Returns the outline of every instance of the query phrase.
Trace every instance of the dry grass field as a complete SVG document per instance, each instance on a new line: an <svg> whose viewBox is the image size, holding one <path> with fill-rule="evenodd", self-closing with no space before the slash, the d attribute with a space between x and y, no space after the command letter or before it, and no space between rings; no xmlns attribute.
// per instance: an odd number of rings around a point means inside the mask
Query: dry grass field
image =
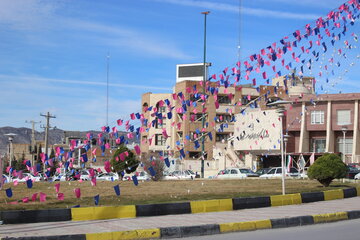
<svg viewBox="0 0 360 240"><path fill-rule="evenodd" d="M241 180L200 180L178 181L165 181L155 182L151 181L141 182L136 186L131 182L120 181L114 182L98 182L96 186L91 186L90 182L60 182L60 193L64 193L64 200L58 200L54 185L57 183L39 182L35 182L32 188L28 189L26 185L22 183L16 186L12 184L6 184L0 194L0 210L23 209L68 208L76 205L87 206L94 206L94 196L98 194L100 195L99 205L103 206L110 205L119 205L140 204L170 202L176 202L192 200L197 200L216 199L237 197L260 196L265 196L281 194L281 179L270 180L262 179L245 179ZM360 186L360 183L343 183L339 181L335 181L327 188L322 187L316 180L298 180L290 179L286 181L286 192L290 193L309 192ZM31 201L31 196L35 193L43 192L47 195L46 202L39 202L39 196L35 202ZM119 184L121 191L121 195L117 196L114 191L113 186ZM10 198L6 197L5 189L11 188L14 195ZM75 188L81 188L81 198L76 198L74 192ZM22 198L29 197L30 199L28 203L23 203Z"/></svg>

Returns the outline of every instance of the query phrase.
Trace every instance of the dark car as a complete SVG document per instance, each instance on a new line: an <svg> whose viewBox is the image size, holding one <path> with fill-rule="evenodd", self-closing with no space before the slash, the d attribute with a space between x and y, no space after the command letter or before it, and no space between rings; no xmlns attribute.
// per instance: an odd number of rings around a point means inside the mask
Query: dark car
<svg viewBox="0 0 360 240"><path fill-rule="evenodd" d="M267 173L270 169L271 168L264 168L257 170L255 173L259 175L259 176Z"/></svg>
<svg viewBox="0 0 360 240"><path fill-rule="evenodd" d="M354 179L355 175L359 173L360 173L360 170L352 166L347 166L347 170L348 168L346 175L345 179L346 178L351 179Z"/></svg>

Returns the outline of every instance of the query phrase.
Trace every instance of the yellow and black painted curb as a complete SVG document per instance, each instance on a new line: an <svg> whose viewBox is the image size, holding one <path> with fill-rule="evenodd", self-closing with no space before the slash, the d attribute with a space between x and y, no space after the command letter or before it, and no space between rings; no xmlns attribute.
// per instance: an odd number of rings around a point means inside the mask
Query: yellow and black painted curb
<svg viewBox="0 0 360 240"><path fill-rule="evenodd" d="M212 224L193 226L169 227L164 228L144 229L133 230L127 231L109 232L85 234L54 236L35 237L1 238L4 240L72 240L107 240L130 239L150 239L173 238L177 238L198 236L211 235L231 232L252 231L262 229L270 229L292 227L310 225L321 223L326 223L345 220L358 219L360 218L360 210L355 211L339 212L333 213L292 217L288 218L270 219L243 222L239 222L216 224Z"/></svg>
<svg viewBox="0 0 360 240"><path fill-rule="evenodd" d="M150 216L185 214L211 212L226 211L255 208L289 205L348 198L360 196L360 187L353 188L333 190L318 192L303 193L280 195L276 195L260 197L251 197L222 199L173 203L150 204L138 205L112 206L103 206L63 209L35 210L26 210L4 211L0 212L0 220L4 224L45 222L66 221L75 221L98 220L121 218L130 218Z"/></svg>

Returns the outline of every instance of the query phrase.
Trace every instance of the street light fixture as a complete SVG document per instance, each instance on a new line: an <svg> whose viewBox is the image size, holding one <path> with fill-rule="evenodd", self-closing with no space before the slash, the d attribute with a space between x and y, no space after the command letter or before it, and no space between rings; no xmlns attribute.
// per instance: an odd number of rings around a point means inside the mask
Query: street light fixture
<svg viewBox="0 0 360 240"><path fill-rule="evenodd" d="M285 137L283 133L283 120L285 109L284 105L293 103L291 101L287 101L279 99L278 100L272 101L267 103L266 106L271 107L276 107L276 112L277 112L280 119L280 131L281 141L280 145L281 155L281 159L282 177L282 194L285 195L285 177L284 158L284 137Z"/></svg>
<svg viewBox="0 0 360 240"><path fill-rule="evenodd" d="M14 137L18 134L11 133L7 133L9 134L5 134L3 135L8 136L9 146L10 156L9 161L9 165L11 169L12 163L13 158L14 160L14 152L13 145L13 141ZM1 168L1 180L2 182L3 167L2 165ZM11 181L11 170L9 173L9 178L10 180L8 181Z"/></svg>
<svg viewBox="0 0 360 240"><path fill-rule="evenodd" d="M342 129L343 135L343 152L342 150L343 157L343 161L345 164L345 152L346 154L345 147L346 147L345 142L346 138L347 126L342 126L341 131Z"/></svg>
<svg viewBox="0 0 360 240"><path fill-rule="evenodd" d="M203 97L204 95L205 96L206 90L206 77L207 73L206 58L206 23L207 15L211 12L209 11L204 11L206 12L201 12L201 14L204 14L204 43L203 62L203 72L202 91ZM205 148L205 137L203 132L202 135L202 148L201 167L201 178L204 178L204 172ZM205 107L205 101L206 103L205 97L204 98L204 104L202 104L202 129L206 128L205 127L205 115L204 111Z"/></svg>

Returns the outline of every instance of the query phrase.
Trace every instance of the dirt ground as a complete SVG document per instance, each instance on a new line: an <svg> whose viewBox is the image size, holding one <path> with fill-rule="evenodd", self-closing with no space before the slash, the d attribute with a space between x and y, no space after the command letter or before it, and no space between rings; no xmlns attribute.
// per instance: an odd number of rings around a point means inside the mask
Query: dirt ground
<svg viewBox="0 0 360 240"><path fill-rule="evenodd" d="M197 200L215 199L252 196L265 196L281 194L281 180L259 179L225 180L200 180L179 181L162 181L156 182L152 181L140 182L137 187L130 181L102 182L97 182L97 186L91 186L90 182L35 182L32 188L28 189L26 184L20 183L16 186L11 183L4 186L0 194L0 210L23 209L68 208L77 205L84 206L95 206L93 197L99 194L100 198L99 205L103 206L108 205L119 205L140 204ZM357 186L360 186L360 183L342 183L336 180L327 188L322 187L316 180L296 180L290 179L286 181L286 192L291 193L320 191ZM35 202L31 200L32 194L41 192L46 194L46 202L39 202L39 193ZM60 183L60 193L64 193L64 200L58 200L54 185ZM117 196L113 188L116 184L120 186L121 195ZM77 199L74 192L75 188L81 188L81 197ZM11 198L7 198L5 190L11 187L13 194ZM31 198L27 204L21 200L27 197Z"/></svg>

